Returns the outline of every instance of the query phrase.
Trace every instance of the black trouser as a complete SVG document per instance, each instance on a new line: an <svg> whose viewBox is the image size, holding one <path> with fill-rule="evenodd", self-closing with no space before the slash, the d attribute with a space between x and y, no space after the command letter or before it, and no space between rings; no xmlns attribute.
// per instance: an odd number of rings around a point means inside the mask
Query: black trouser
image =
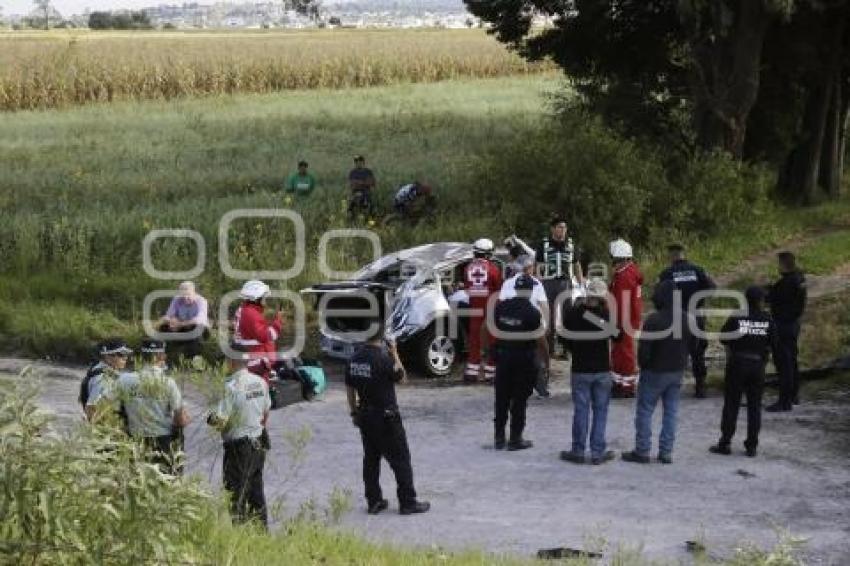
<svg viewBox="0 0 850 566"><path fill-rule="evenodd" d="M263 481L263 470L265 459L265 451L262 447L259 439L244 438L237 440L224 442L223 474L224 478L224 487L231 495L231 514L234 522L240 523L253 519L258 519L265 528L268 523Z"/></svg>
<svg viewBox="0 0 850 566"><path fill-rule="evenodd" d="M742 394L747 396L747 437L744 444L748 448L755 449L758 444L758 437L761 424L761 405L764 382L765 361L756 356L748 357L737 356L733 354L726 367L724 403L721 424L721 435L720 444L728 446L734 436L740 407Z"/></svg>
<svg viewBox="0 0 850 566"><path fill-rule="evenodd" d="M404 427L400 416L397 411L386 411L382 409L365 408L360 410L359 421L364 452L363 463L363 478L365 486L365 495L369 506L383 499L380 483L380 471L381 457L385 458L393 471L397 485L397 496L401 507L410 506L416 502L416 493L414 487L410 453Z"/></svg>
<svg viewBox="0 0 850 566"><path fill-rule="evenodd" d="M698 387L704 387L707 374L707 369L705 359L705 353L707 349L708 343L704 338L699 337L695 337L689 343L689 353L691 360L693 376ZM703 317L696 317L697 328L704 333L706 326L706 319Z"/></svg>
<svg viewBox="0 0 850 566"><path fill-rule="evenodd" d="M497 353L495 385L495 434L497 438L504 438L505 427L510 413L510 439L515 440L521 439L526 422L526 414L527 402L531 394L538 372L538 360L534 349L514 349L500 348Z"/></svg>
<svg viewBox="0 0 850 566"><path fill-rule="evenodd" d="M556 336L556 312L558 309L556 307L557 299L560 294L570 289L571 282L564 278L559 279L544 279L542 282L547 299L549 308L549 317L547 323L547 340L549 345L550 355L554 351L554 347ZM563 311L570 303L567 297L561 304L560 310Z"/></svg>
<svg viewBox="0 0 850 566"><path fill-rule="evenodd" d="M177 454L183 451L183 441L182 432L179 431L174 434L155 437L147 437L143 438L143 444L146 450L146 460L151 463L157 465L163 473L174 475L182 475L183 471L183 465L177 458Z"/></svg>
<svg viewBox="0 0 850 566"><path fill-rule="evenodd" d="M799 390L798 345L800 330L800 321L784 322L776 321L777 338L773 352L774 359L779 379L779 404L785 408L791 408L793 401L797 398Z"/></svg>
<svg viewBox="0 0 850 566"><path fill-rule="evenodd" d="M200 336L190 339L174 338L169 341L170 346L174 353L182 354L186 358L190 359L198 355L201 355L203 350L202 345L202 341L209 338L209 329L205 327ZM195 332L198 326L194 325L188 326L175 330L170 330L168 325L164 324L159 327L159 332L174 332L182 334L189 334Z"/></svg>

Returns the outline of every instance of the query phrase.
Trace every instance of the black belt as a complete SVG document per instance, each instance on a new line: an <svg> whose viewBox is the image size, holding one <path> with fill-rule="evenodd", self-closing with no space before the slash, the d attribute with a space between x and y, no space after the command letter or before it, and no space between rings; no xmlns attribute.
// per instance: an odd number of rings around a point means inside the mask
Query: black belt
<svg viewBox="0 0 850 566"><path fill-rule="evenodd" d="M760 362L764 362L765 360L763 356L759 354L744 352L734 352L732 355L733 359L744 360L749 361Z"/></svg>
<svg viewBox="0 0 850 566"><path fill-rule="evenodd" d="M234 447L243 445L250 444L258 448L260 445L260 441L261 437L246 437L248 436L236 439L223 441L224 447Z"/></svg>
<svg viewBox="0 0 850 566"><path fill-rule="evenodd" d="M389 407L364 406L359 409L363 413L375 414L379 414L386 418L393 418L400 417L400 413L398 409L399 408Z"/></svg>

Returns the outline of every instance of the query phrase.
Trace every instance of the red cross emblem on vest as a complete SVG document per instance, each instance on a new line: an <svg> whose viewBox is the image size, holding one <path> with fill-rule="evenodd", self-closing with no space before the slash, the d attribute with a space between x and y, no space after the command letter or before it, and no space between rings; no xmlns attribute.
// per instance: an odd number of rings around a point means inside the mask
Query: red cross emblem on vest
<svg viewBox="0 0 850 566"><path fill-rule="evenodd" d="M480 264L475 264L472 268L469 274L470 280L475 287L485 287L488 280L488 274L487 270L483 268Z"/></svg>

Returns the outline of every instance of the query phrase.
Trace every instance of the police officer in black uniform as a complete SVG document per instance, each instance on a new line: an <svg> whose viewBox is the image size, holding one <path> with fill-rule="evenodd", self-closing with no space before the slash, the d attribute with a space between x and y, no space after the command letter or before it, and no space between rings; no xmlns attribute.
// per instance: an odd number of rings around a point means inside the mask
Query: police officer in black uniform
<svg viewBox="0 0 850 566"><path fill-rule="evenodd" d="M746 289L747 310L728 319L722 328L722 333L732 335L721 340L727 348L727 360L725 382L725 396L721 424L721 436L718 444L709 448L712 453L727 455L731 454L730 444L735 432L742 394L746 394L747 404L747 437L744 443L747 456L756 457L761 419L761 407L765 369L770 349L774 343L776 334L774 324L770 316L763 311L764 291L759 287L753 286Z"/></svg>
<svg viewBox="0 0 850 566"><path fill-rule="evenodd" d="M548 345L550 353L554 355L555 338L557 330L555 326L556 316L556 298L562 293L571 289L574 276L579 283L583 279L579 256L571 238L569 237L566 220L559 216L555 216L550 223L550 235L543 240L536 251L536 261L538 265L538 273L543 283L550 309L550 313L547 330ZM562 311L571 306L568 301L562 304Z"/></svg>
<svg viewBox="0 0 850 566"><path fill-rule="evenodd" d="M792 406L799 403L798 341L800 332L800 321L805 309L807 298L806 282L803 273L797 268L795 255L788 251L777 254L781 278L768 288L767 297L776 326L777 339L773 354L779 378L780 391L778 401L765 409L770 412L782 412L792 410Z"/></svg>
<svg viewBox="0 0 850 566"><path fill-rule="evenodd" d="M541 311L531 302L531 294L536 283L531 276L524 274L518 277L515 284L516 295L499 303L494 312L496 326L497 348L495 387L495 438L494 445L495 449L522 450L532 447L534 443L522 437L526 422L526 407L537 377L539 365L538 351L548 357L548 349ZM506 443L505 430L510 413L510 438Z"/></svg>
<svg viewBox="0 0 850 566"><path fill-rule="evenodd" d="M396 399L395 384L404 381L406 374L394 343L384 340L380 321L373 321L378 328L371 340L356 349L347 366L345 379L349 408L353 423L360 429L364 452L363 465L363 477L369 514L378 514L388 508L388 501L383 498L380 483L380 466L382 457L386 459L395 475L401 515L407 515L426 512L431 508L428 502L418 501L414 485L410 454L405 431Z"/></svg>
<svg viewBox="0 0 850 566"><path fill-rule="evenodd" d="M674 282L681 295L681 308L690 310L690 314L695 315L697 326L700 330L705 331L705 317L696 316L695 310L702 308L703 300L698 301L696 305L691 305L691 299L696 293L716 289L716 284L703 268L690 262L686 259L684 247L678 243L668 246L670 265L659 276L659 281L669 280ZM707 373L705 358L705 353L708 343L704 337L696 336L694 340L689 341L689 351L695 383L695 396L700 399L705 397L705 384Z"/></svg>

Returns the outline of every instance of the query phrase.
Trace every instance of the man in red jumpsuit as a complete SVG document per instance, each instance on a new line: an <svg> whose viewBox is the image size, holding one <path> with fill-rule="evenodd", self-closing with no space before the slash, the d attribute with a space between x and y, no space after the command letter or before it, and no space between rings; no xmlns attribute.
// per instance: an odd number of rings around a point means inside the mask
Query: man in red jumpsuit
<svg viewBox="0 0 850 566"><path fill-rule="evenodd" d="M271 371L276 361L276 342L280 335L282 324L282 317L279 309L271 322L265 318L265 298L269 291L269 287L261 281L253 280L245 283L240 292L240 296L243 300L235 314L234 327L234 342L241 347L246 348L249 353L250 360L247 365L248 370L262 377L268 382Z"/></svg>
<svg viewBox="0 0 850 566"><path fill-rule="evenodd" d="M486 343L488 350L488 358L484 366L484 381L490 381L495 378L494 341L486 325L488 302L491 296L498 293L502 284L502 274L500 268L489 259L493 253L494 245L492 241L486 238L477 240L473 246L474 259L465 267L464 278L465 289L468 295L471 309L479 312L469 317L469 347L468 358L464 378L468 382L474 382L479 380L481 365L481 348Z"/></svg>
<svg viewBox="0 0 850 566"><path fill-rule="evenodd" d="M610 290L615 304L616 323L622 334L622 340L613 342L612 353L612 364L613 384L612 397L634 397L636 387L638 370L636 360L634 337L641 324L642 305L641 286L643 282L643 276L633 259L632 246L623 240L619 239L610 243L609 249L612 259L614 272L610 286Z"/></svg>

